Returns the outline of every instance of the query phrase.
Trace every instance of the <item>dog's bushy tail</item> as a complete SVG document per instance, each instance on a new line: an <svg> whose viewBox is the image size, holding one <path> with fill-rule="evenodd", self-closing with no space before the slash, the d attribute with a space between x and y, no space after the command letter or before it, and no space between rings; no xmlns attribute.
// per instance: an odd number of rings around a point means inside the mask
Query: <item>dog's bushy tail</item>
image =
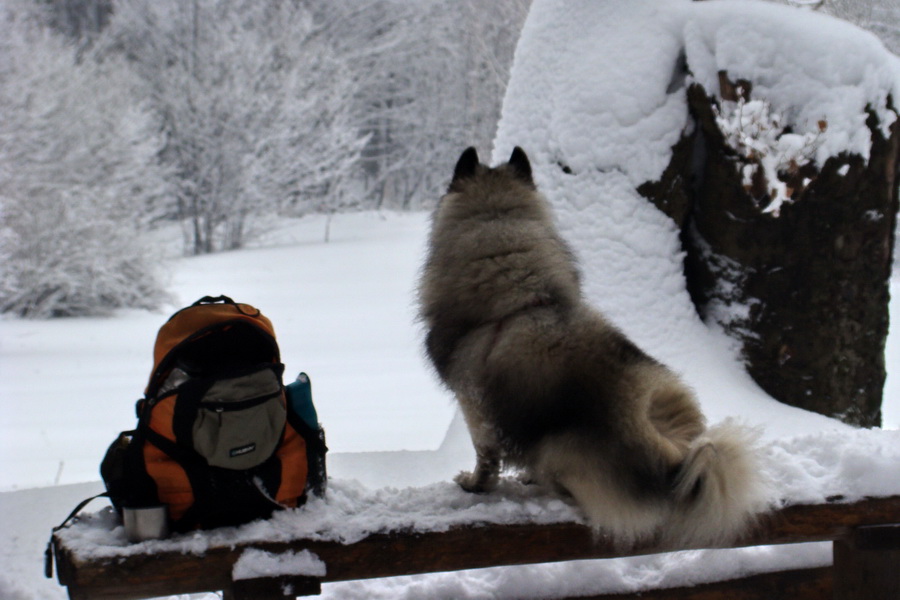
<svg viewBox="0 0 900 600"><path fill-rule="evenodd" d="M734 540L749 529L767 507L768 487L758 469L755 450L756 434L729 421L705 431L693 440L675 476L673 486L659 495L635 494L632 487L624 483L620 473L602 461L595 461L581 453L568 452L564 438L545 445L545 465L556 470L558 483L572 495L598 533L609 534L616 545L626 549L638 543L653 543L672 548L715 547Z"/></svg>
<svg viewBox="0 0 900 600"><path fill-rule="evenodd" d="M751 528L767 505L767 486L757 463L755 450L757 434L729 420L707 430L693 441L675 480L672 512L668 523L664 524L661 539L664 544L683 547L698 546L715 546L732 541Z"/></svg>

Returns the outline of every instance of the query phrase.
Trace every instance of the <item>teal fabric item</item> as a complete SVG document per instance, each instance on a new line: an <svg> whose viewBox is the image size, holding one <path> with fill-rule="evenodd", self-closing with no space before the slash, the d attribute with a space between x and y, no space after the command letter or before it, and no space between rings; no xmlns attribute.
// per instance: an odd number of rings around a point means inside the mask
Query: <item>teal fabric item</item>
<svg viewBox="0 0 900 600"><path fill-rule="evenodd" d="M300 417L311 429L316 430L319 428L319 424L316 410L312 400L311 383L309 377L306 373L301 372L298 376L296 380L289 384L285 387L288 404L291 410Z"/></svg>

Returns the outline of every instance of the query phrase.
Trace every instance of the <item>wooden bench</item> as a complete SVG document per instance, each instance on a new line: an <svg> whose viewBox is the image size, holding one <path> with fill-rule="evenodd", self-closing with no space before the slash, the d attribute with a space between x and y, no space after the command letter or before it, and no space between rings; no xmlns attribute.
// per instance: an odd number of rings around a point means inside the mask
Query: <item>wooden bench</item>
<svg viewBox="0 0 900 600"><path fill-rule="evenodd" d="M589 528L575 523L543 525L466 525L438 533L401 531L373 534L352 544L312 540L213 546L200 555L169 552L85 559L68 547L58 532L53 538L59 583L67 587L71 600L125 600L209 591L223 591L225 600L268 600L320 593L321 583L499 566L641 555L680 550L673 548L643 546L623 553L604 540L595 538ZM751 535L728 547L737 547L833 541L833 567L762 574L753 577L686 588L642 592L639 597L708 600L793 599L900 600L900 495L845 503L836 500L825 504L788 506L768 516ZM321 579L299 576L265 577L233 580L233 566L243 552L252 548L276 554L309 550L325 563L328 571ZM594 598L618 599L638 596L608 595Z"/></svg>

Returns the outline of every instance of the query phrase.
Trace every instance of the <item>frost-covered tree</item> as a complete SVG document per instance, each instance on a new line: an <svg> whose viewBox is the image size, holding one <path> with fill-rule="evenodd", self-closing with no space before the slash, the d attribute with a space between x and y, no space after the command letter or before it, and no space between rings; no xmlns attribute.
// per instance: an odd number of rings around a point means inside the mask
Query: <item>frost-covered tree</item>
<svg viewBox="0 0 900 600"><path fill-rule="evenodd" d="M113 0L41 0L40 4L44 7L44 13L48 23L56 30L79 42L86 42L98 34L106 26L113 11Z"/></svg>
<svg viewBox="0 0 900 600"><path fill-rule="evenodd" d="M364 155L365 192L376 204L399 208L418 208L435 200L446 181L448 166L465 146L474 145L486 151L490 149L518 35L531 0L496 2L485 0L434 0L426 2L397 2L359 3L354 0L336 0L323 7L322 17L344 41L344 48L367 48L375 50L351 61L357 86L356 99L363 129L370 137Z"/></svg>
<svg viewBox="0 0 900 600"><path fill-rule="evenodd" d="M36 317L101 314L116 307L152 307L163 297L152 259L138 233L149 218L143 209L166 191L155 161L160 144L148 115L133 100L133 80L121 61L98 62L85 56L76 64L74 48L41 27L39 20L21 3L0 6L5 31L0 40L0 312Z"/></svg>
<svg viewBox="0 0 900 600"><path fill-rule="evenodd" d="M876 34L894 54L900 54L900 1L896 0L771 0L777 2L819 11L827 13L852 23Z"/></svg>
<svg viewBox="0 0 900 600"><path fill-rule="evenodd" d="M108 31L107 49L122 50L146 85L147 95L160 118L166 141L161 160L170 167L171 181L176 192L174 210L185 223L189 249L194 254L241 247L254 232L254 217L286 210L296 214L312 210L330 210L346 197L365 138L354 126L350 102L352 84L346 60L339 56L310 13L301 3L286 1L261 3L247 0L137 0L119 4Z"/></svg>

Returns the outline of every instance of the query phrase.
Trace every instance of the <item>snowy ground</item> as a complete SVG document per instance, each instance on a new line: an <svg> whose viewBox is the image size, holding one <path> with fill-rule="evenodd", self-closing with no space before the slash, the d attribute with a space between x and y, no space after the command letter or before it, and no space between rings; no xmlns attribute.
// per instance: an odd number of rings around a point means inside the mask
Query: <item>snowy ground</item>
<svg viewBox="0 0 900 600"><path fill-rule="evenodd" d="M337 453L390 449L429 450L439 446L452 415L451 403L439 390L421 356L412 294L426 228L424 214L378 216L371 214L338 216L330 243L323 244L324 220L309 217L271 236L261 248L178 261L170 283L180 306L208 294L223 294L261 307L274 322L288 374L304 370L311 375L322 419L329 424L329 441ZM154 335L175 306L156 314L141 311L121 312L113 318L33 322L10 320L1 322L0 397L28 399L19 403L3 402L0 490L95 480L97 460L116 432L134 424L134 405L150 373Z"/></svg>
<svg viewBox="0 0 900 600"><path fill-rule="evenodd" d="M314 378L317 407L328 432L333 493L331 508L318 506L316 520L330 516L336 524L356 510L356 517L379 521L360 507L395 507L409 519L432 523L482 512L519 515L523 506L551 518L572 518L570 509L547 500L522 498L513 490L495 500L493 507L474 504L448 482L455 472L470 465L471 452L464 428L453 420L453 406L421 358L412 294L428 223L426 214L366 214L337 216L331 244L322 244L323 220L313 217L290 224L256 249L174 262L172 286L180 301L188 302L206 293L225 293L260 305L274 320L290 370L306 369ZM139 395L150 365L150 349L157 329L168 315L126 311L107 319L35 322L0 320L0 444L0 480L5 491L0 496L0 598L7 600L63 599L64 589L42 576L42 550L50 531L79 500L101 489L96 470L105 447L117 431L134 424L131 401ZM673 584L697 581L720 572L743 573L770 568L788 559L769 548L735 552L687 552L672 556L489 570L355 584L328 584L325 597L487 597L498 587L515 596L548 592L538 581L568 581L558 591L570 593L588 590L591 582L609 581L605 589L629 589L662 581ZM837 492L856 476L871 490L878 460L866 458L883 452L877 434L862 432L847 435L838 424L798 411L793 435L768 433L767 461L787 465L776 473L783 493L799 501ZM792 551L790 564L822 564L831 559L827 545L811 545ZM892 377L886 397L886 421L896 428L900 421L900 386ZM897 336L890 342L888 364L900 364ZM758 418L763 421L781 409L772 401Z"/></svg>

